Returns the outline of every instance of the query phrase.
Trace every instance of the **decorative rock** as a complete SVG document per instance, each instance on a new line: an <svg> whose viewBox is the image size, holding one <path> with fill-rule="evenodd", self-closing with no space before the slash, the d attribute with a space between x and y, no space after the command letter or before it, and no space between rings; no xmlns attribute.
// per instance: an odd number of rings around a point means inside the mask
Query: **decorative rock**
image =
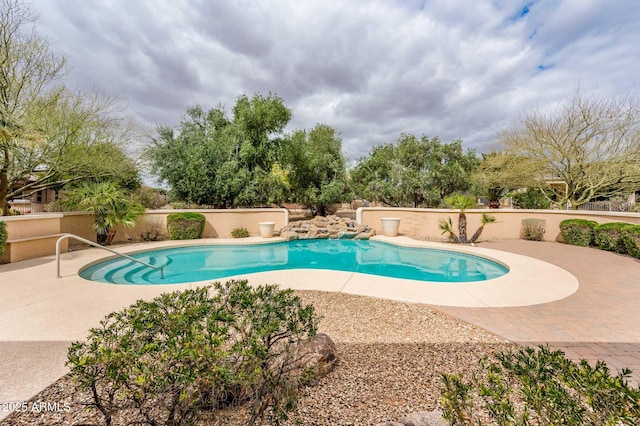
<svg viewBox="0 0 640 426"><path fill-rule="evenodd" d="M328 217L318 216L311 220L294 222L282 228L279 234L288 241L299 238L304 239L321 239L330 238L334 239L338 238L349 239L353 238L360 239L367 239L375 235L375 231L367 226L355 222L349 218L343 218L333 215Z"/></svg>
<svg viewBox="0 0 640 426"><path fill-rule="evenodd" d="M294 231L287 231L281 230L280 235L281 237L285 239L285 241L290 241L295 240L299 238L298 234Z"/></svg>
<svg viewBox="0 0 640 426"><path fill-rule="evenodd" d="M300 358L291 366L296 369L301 367L305 370L309 370L313 373L312 380L315 381L323 377L331 371L337 362L336 348L332 339L324 333L320 333L301 343L297 356Z"/></svg>

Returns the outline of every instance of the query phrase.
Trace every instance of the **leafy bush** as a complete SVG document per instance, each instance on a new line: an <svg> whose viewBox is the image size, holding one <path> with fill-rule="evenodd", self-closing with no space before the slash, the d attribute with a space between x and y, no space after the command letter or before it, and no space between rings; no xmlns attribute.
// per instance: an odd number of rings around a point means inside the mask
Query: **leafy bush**
<svg viewBox="0 0 640 426"><path fill-rule="evenodd" d="M623 236L622 238L625 245L626 250L628 254L636 258L640 258L640 225L629 225L623 229Z"/></svg>
<svg viewBox="0 0 640 426"><path fill-rule="evenodd" d="M546 231L546 221L542 219L529 218L531 219L522 219L521 238L526 240L537 241L541 241L544 239L544 235Z"/></svg>
<svg viewBox="0 0 640 426"><path fill-rule="evenodd" d="M0 256L4 253L4 249L7 241L8 239L8 232L6 228L6 223L2 221L0 221Z"/></svg>
<svg viewBox="0 0 640 426"><path fill-rule="evenodd" d="M243 227L239 227L241 228L236 228L231 231L231 234L233 238L245 238L249 237L249 233L247 229Z"/></svg>
<svg viewBox="0 0 640 426"><path fill-rule="evenodd" d="M537 188L530 188L525 191L514 194L513 199L513 203L516 208L523 209L550 209L551 203L542 190Z"/></svg>
<svg viewBox="0 0 640 426"><path fill-rule="evenodd" d="M468 381L456 375L442 375L444 386L441 392L441 400L443 408L443 417L453 425L487 424L508 425L622 425L636 425L640 420L640 388L630 387L626 380L632 373L626 368L613 377L604 361L599 361L592 367L585 359L577 363L567 359L562 351L552 351L542 346L538 349L528 348L498 353L492 359L485 357L481 362L482 372Z"/></svg>
<svg viewBox="0 0 640 426"><path fill-rule="evenodd" d="M601 224L594 228L594 240L600 249L620 253L626 253L627 251L623 238L623 229L629 226L629 223L615 222Z"/></svg>
<svg viewBox="0 0 640 426"><path fill-rule="evenodd" d="M594 229L598 224L598 222L581 219L568 219L560 222L560 229L564 242L571 245L584 246L588 246L593 245L594 239Z"/></svg>
<svg viewBox="0 0 640 426"><path fill-rule="evenodd" d="M205 220L205 216L199 213L187 212L181 213L174 213L167 216L167 231L171 240L177 240L196 239L200 238L204 229Z"/></svg>
<svg viewBox="0 0 640 426"><path fill-rule="evenodd" d="M245 280L216 283L208 287L163 294L149 302L141 300L119 312L109 314L98 327L90 330L88 341L72 343L67 357L72 377L82 390L89 391L93 398L88 407L102 412L106 424L117 422L175 425L194 423L205 415L213 423L220 411L244 403L252 415L251 424L266 416L272 421L284 420L295 407L299 385L310 379L293 347L316 333L317 321L313 307L309 305L303 307L300 299L290 290L279 290L275 284L253 288Z"/></svg>

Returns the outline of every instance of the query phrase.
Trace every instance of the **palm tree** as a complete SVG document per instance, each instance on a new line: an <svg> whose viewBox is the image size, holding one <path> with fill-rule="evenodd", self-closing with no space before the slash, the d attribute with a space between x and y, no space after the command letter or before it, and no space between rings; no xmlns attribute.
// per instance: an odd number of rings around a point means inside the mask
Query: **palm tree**
<svg viewBox="0 0 640 426"><path fill-rule="evenodd" d="M496 220L497 219L493 216L488 215L487 213L483 213L482 216L481 221L481 225L476 231L473 235L469 242L472 244L474 244L480 236L483 231L486 224L495 222Z"/></svg>
<svg viewBox="0 0 640 426"><path fill-rule="evenodd" d="M122 225L128 228L133 227L138 217L144 213L144 207L130 199L122 189L112 182L102 182L98 183L89 183L70 190L60 204L66 209L94 212L95 218L94 228L97 234L97 243L108 245L113 241L118 226Z"/></svg>
<svg viewBox="0 0 640 426"><path fill-rule="evenodd" d="M481 221L482 225L473 235L470 241L467 240L467 219L465 211L475 205L475 198L461 194L454 194L445 198L445 202L454 209L459 209L458 228L458 235L454 234L451 218L448 218L448 221L442 220L439 225L439 227L444 233L448 233L451 241L457 243L465 243L470 242L471 244L475 243L480 236L486 224L495 222L495 217L483 213Z"/></svg>
<svg viewBox="0 0 640 426"><path fill-rule="evenodd" d="M451 208L460 210L459 215L458 224L458 228L459 232L458 237L460 243L467 243L467 220L466 216L465 211L475 205L475 198L461 194L453 194L453 195L446 197L445 201Z"/></svg>

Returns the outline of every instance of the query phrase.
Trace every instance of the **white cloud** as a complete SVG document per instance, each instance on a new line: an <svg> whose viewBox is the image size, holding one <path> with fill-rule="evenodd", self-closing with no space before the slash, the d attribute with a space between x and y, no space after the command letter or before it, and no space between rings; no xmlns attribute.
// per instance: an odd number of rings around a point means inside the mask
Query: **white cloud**
<svg viewBox="0 0 640 426"><path fill-rule="evenodd" d="M167 0L117 0L94 2L79 0L37 0L32 5L42 13L38 28L50 38L53 48L68 56L73 69L68 78L81 89L98 85L123 96L136 119L150 126L158 124L176 125L190 105L198 103L207 108L222 103L230 110L237 95L273 92L284 98L294 114L290 129L309 128L322 121L342 133L344 151L351 159L365 155L373 144L395 141L401 132L438 136L445 141L461 138L467 147L481 149L489 145L498 131L515 123L519 115L529 108L551 106L569 95L578 85L603 97L637 88L637 64L640 57L640 13L633 0L606 2L593 0L483 1L441 0L419 1L215 1L171 2Z"/></svg>

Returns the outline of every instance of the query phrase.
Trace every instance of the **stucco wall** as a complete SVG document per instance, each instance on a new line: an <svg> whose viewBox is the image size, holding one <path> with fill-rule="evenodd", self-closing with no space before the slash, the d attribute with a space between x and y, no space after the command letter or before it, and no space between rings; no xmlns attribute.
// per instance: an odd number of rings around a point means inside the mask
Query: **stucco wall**
<svg viewBox="0 0 640 426"><path fill-rule="evenodd" d="M556 210L487 209L466 210L468 222L468 235L471 236L480 225L482 213L486 213L496 217L496 222L486 226L480 240L519 239L523 219L533 218L544 219L546 223L545 241L561 241L559 223L565 219L576 218L581 218L595 221L599 223L616 222L626 222L640 225L640 213L599 212ZM377 233L382 233L381 218L386 217L396 217L401 218L399 232L401 234L437 241L446 239L438 227L440 220L446 220L450 217L457 234L458 212L453 210L439 209L381 208L372 208L358 208L357 213L357 221L375 229Z"/></svg>
<svg viewBox="0 0 640 426"><path fill-rule="evenodd" d="M96 243L96 233L94 227L94 215L89 213L81 212L66 212L61 219L60 228L60 232L73 234ZM82 244L74 240L70 240L70 246Z"/></svg>
<svg viewBox="0 0 640 426"><path fill-rule="evenodd" d="M123 227L118 228L114 242L137 241L141 239L141 235L150 229L155 228L162 231L166 231L166 219L169 214L189 211L203 214L206 220L202 238L231 238L231 231L236 228L244 227L248 230L251 236L259 236L259 222L275 222L275 229L277 230L288 224L288 211L284 209L261 208L253 209L214 209L192 210L148 210L137 222L136 226L130 230Z"/></svg>
<svg viewBox="0 0 640 426"><path fill-rule="evenodd" d="M9 243L0 261L4 263L33 258L55 253L55 244L61 233L70 233L95 242L94 215L84 212L72 212L70 213L52 213L18 216L4 216L0 217L7 225ZM288 224L288 211L284 209L263 209L195 210L205 216L206 220L203 238L230 238L232 229L243 227L247 229L251 236L259 236L259 222L275 222L275 229L277 230ZM161 232L166 232L166 217L171 213L194 210L149 210L141 217L133 229L119 228L114 242L139 241L143 232L155 227ZM72 246L82 244L70 238L68 244ZM65 242L62 250L67 250Z"/></svg>
<svg viewBox="0 0 640 426"><path fill-rule="evenodd" d="M8 236L9 240L16 240L36 237L45 235L60 234L60 221L63 215L59 213L52 213L50 214L39 214L12 216L0 216L0 220L5 222L7 226Z"/></svg>

